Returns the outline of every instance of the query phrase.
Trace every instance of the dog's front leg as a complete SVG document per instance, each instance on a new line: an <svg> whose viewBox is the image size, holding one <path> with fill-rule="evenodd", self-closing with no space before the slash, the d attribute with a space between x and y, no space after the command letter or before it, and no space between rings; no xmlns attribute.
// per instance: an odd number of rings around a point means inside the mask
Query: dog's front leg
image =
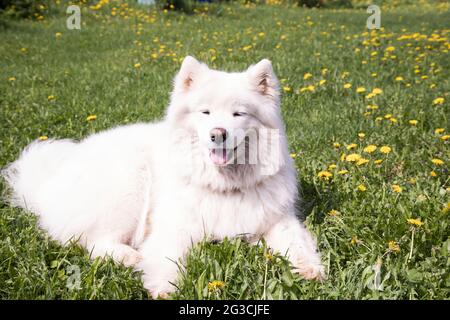
<svg viewBox="0 0 450 320"><path fill-rule="evenodd" d="M178 261L183 258L193 241L185 232L173 232L165 233L158 232L150 235L144 242L139 251L143 255L143 260L138 264L137 268L143 271L143 279L144 287L149 290L153 298L161 297L166 299L168 295L176 289L173 284L176 280L178 269Z"/></svg>
<svg viewBox="0 0 450 320"><path fill-rule="evenodd" d="M286 215L268 229L264 236L268 246L282 254L286 254L293 266L296 272L306 279L315 279L320 280L325 277L324 269L317 248L316 242L310 233L300 221L293 215Z"/></svg>

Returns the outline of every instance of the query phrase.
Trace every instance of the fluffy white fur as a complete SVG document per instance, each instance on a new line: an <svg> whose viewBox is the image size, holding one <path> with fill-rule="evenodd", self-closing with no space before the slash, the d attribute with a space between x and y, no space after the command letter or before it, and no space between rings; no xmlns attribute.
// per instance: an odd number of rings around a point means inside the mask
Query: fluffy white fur
<svg viewBox="0 0 450 320"><path fill-rule="evenodd" d="M174 88L165 120L158 123L123 126L92 135L79 142L67 140L35 141L25 149L18 160L9 165L2 173L12 190L11 203L38 214L40 225L54 238L63 243L75 238L92 253L93 257L110 255L116 260L143 270L145 287L155 296L166 294L175 289L170 283L176 281L177 265L173 262L183 258L190 246L207 236L214 239L244 235L252 242L264 237L270 247L288 256L296 271L306 279L323 278L324 272L314 239L296 216L295 206L298 196L295 168L289 154L279 107L279 85L269 60L263 60L242 73L229 73L213 70L191 57L186 57L174 82ZM225 128L231 141L237 129L258 131L257 143L237 141L248 150L258 150L257 164L236 164L232 153L219 159L228 162L222 166L212 161L211 150L216 146L211 141L210 131L215 128ZM261 133L264 128L276 132L275 140L279 147L275 154L268 151L275 145L274 140Z"/></svg>

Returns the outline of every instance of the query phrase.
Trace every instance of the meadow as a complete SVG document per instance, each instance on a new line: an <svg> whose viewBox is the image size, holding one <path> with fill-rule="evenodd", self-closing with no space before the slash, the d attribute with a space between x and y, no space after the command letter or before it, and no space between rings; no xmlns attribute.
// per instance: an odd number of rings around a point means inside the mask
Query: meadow
<svg viewBox="0 0 450 320"><path fill-rule="evenodd" d="M68 30L66 26L65 1L54 1L33 19L0 18L0 168L15 159L22 148L35 139L62 138L81 139L91 133L122 124L161 119L168 102L173 78L184 56L192 55L212 67L232 71L242 70L263 58L270 58L281 82L282 108L292 156L298 169L300 194L299 213L317 237L327 275L323 283L306 281L291 273L289 263L282 257L272 253L264 246L251 247L240 239L228 239L220 243L205 241L192 249L180 274L174 299L450 299L450 203L449 162L450 158L449 95L450 6L446 2L429 4L423 1L399 7L382 6L381 30L368 30L365 23L369 15L364 9L307 9L272 1L265 5L236 3L199 5L192 14L141 6L118 0L102 1L95 5L81 4L81 30ZM148 299L149 295L142 286L140 274L109 259L89 260L89 253L75 244L59 245L38 228L36 217L22 210L11 208L1 199L0 206L0 299ZM1 182L1 192L6 194L5 184Z"/></svg>

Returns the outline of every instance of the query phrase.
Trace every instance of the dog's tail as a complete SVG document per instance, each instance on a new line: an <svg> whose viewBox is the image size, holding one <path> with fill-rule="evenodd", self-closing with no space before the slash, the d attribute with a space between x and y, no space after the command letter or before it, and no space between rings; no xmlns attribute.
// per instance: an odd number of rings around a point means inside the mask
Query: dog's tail
<svg viewBox="0 0 450 320"><path fill-rule="evenodd" d="M5 194L5 200L13 206L21 207L30 211L34 211L34 206L37 202L37 196L42 185L60 166L62 159L70 155L76 144L70 140L51 140L41 141L37 140L28 145L22 152L19 158L0 171L1 176L5 179L8 187Z"/></svg>

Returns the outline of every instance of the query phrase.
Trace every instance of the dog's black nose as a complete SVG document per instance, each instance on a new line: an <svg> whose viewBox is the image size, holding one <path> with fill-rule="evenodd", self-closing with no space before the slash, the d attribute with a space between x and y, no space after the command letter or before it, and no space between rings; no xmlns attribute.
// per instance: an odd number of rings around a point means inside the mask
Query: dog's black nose
<svg viewBox="0 0 450 320"><path fill-rule="evenodd" d="M221 143L225 141L227 137L227 131L223 128L215 128L210 131L210 137L211 141L217 143Z"/></svg>

